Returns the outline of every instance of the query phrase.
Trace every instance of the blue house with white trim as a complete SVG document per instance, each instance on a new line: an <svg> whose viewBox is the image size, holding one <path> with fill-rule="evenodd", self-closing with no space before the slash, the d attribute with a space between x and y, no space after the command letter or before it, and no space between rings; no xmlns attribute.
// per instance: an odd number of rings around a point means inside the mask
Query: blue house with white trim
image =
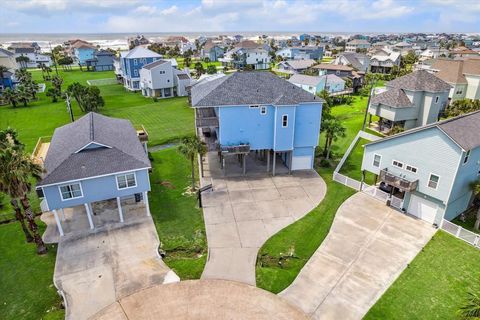
<svg viewBox="0 0 480 320"><path fill-rule="evenodd" d="M475 112L406 131L389 137L366 144L362 164L362 170L375 174L383 185L383 189L390 189L391 194L397 198L397 202L401 209L410 214L426 221L440 225L442 218L450 221L469 208L473 199L472 191L468 185L479 178L480 174L480 111Z"/></svg>
<svg viewBox="0 0 480 320"><path fill-rule="evenodd" d="M196 124L199 135L203 138L207 137L210 142L210 150L218 150L222 156L229 154L238 154L243 158L251 152L266 154L268 162L267 171L272 161L272 174L275 174L275 164L277 156L289 170L307 170L313 168L315 148L318 144L322 107L322 99L294 85L270 72L238 72L227 76L208 78L198 83L191 88L191 104L196 110Z"/></svg>
<svg viewBox="0 0 480 320"><path fill-rule="evenodd" d="M36 144L40 149L48 148L43 163L45 173L40 182L36 186L37 193L42 199L42 210L53 212L61 236L64 232L59 217L59 211L63 214L63 209L84 205L90 228L94 230L92 203L112 199L116 199L118 207L119 221L124 222L121 200L127 198L143 198L148 216L150 215L148 203L148 194L150 190L149 173L151 166L146 149L146 135L140 135L128 120L111 118L95 113L89 113L74 122L56 129L50 143L43 146Z"/></svg>
<svg viewBox="0 0 480 320"><path fill-rule="evenodd" d="M128 90L135 91L140 90L140 71L143 66L151 63L162 58L161 55L148 49L138 46L127 52L122 52L120 58L120 63L121 75L123 79L124 87Z"/></svg>

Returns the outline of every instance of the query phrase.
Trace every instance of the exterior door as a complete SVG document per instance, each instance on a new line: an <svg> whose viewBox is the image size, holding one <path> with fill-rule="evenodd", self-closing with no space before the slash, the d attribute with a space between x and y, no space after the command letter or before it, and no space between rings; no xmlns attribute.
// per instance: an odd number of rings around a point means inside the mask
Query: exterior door
<svg viewBox="0 0 480 320"><path fill-rule="evenodd" d="M308 156L292 156L292 163L291 170L305 170L312 169L312 156L310 155L306 155Z"/></svg>
<svg viewBox="0 0 480 320"><path fill-rule="evenodd" d="M426 199L422 198L418 196L412 195L409 204L408 213L433 224L435 222L435 218L438 211L438 206L434 203Z"/></svg>

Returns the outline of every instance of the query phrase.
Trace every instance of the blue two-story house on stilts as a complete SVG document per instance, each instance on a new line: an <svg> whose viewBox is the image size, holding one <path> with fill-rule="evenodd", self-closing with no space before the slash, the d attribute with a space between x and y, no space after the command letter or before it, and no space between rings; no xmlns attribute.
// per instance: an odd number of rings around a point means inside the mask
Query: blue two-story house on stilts
<svg viewBox="0 0 480 320"><path fill-rule="evenodd" d="M128 90L135 91L140 90L140 71L143 66L151 63L162 58L162 56L157 53L142 47L137 47L127 52L121 52L120 59L120 64L121 76L123 80L124 87Z"/></svg>
<svg viewBox="0 0 480 320"><path fill-rule="evenodd" d="M125 217L122 208L122 200L134 198L138 201L143 198L147 215L150 215L147 192L150 191L149 172L151 165L147 155L146 143L147 137L135 129L128 120L111 118L95 113L90 113L72 123L56 129L50 143L38 143L33 156L40 154L37 149L46 150L46 156L35 158L41 161L46 172L36 187L38 195L43 198L42 205L42 211L49 211L53 212L60 236L65 235L60 218L65 208L80 207L88 219L90 230L96 227L93 216L92 203L99 202L112 199L116 201L118 212L118 221L123 222Z"/></svg>
<svg viewBox="0 0 480 320"><path fill-rule="evenodd" d="M238 72L230 75L199 82L191 88L191 104L196 110L196 123L198 135L208 138L210 150L218 150L221 158L231 155L237 155L245 160L245 156L251 153L267 155L267 170L271 169L273 175L279 159L290 170L307 170L313 168L315 149L318 143L322 108L322 99L308 92L269 72Z"/></svg>

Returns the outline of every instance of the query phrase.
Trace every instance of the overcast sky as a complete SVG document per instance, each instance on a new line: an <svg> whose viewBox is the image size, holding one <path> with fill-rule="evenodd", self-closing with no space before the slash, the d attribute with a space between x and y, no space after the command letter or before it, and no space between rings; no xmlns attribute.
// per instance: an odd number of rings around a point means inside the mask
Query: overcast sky
<svg viewBox="0 0 480 320"><path fill-rule="evenodd" d="M480 0L319 0L315 1L263 0L202 0L24 0L2 0L0 11L0 33L94 33L117 32L168 32L265 31L370 32L480 32Z"/></svg>

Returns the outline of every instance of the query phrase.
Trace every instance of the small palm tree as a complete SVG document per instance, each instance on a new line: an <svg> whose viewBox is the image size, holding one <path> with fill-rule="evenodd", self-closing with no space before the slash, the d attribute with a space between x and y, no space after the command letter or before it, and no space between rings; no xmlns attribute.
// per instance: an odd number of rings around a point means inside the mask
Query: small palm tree
<svg viewBox="0 0 480 320"><path fill-rule="evenodd" d="M196 136L192 136L190 137L186 137L182 139L181 143L178 147L179 152L183 154L191 163L191 168L192 190L195 190L195 165L194 167L195 156L200 153L201 161L203 156L206 152L206 145ZM202 176L203 174L203 168L202 170Z"/></svg>
<svg viewBox="0 0 480 320"><path fill-rule="evenodd" d="M18 100L16 92L10 88L6 88L2 93L3 98L10 104L15 108L16 108L17 104L17 100Z"/></svg>
<svg viewBox="0 0 480 320"><path fill-rule="evenodd" d="M31 189L31 177L39 178L43 169L33 162L30 156L21 149L9 148L0 149L0 191L8 194L11 198L21 202L25 215L27 219L29 228L33 236L33 239L37 246L37 254L45 254L47 249L39 233L35 218L29 203L28 194Z"/></svg>
<svg viewBox="0 0 480 320"><path fill-rule="evenodd" d="M16 89L16 97L18 101L23 103L23 104L25 108L30 100L31 100L32 96L30 90L26 87L22 85L18 85Z"/></svg>
<svg viewBox="0 0 480 320"><path fill-rule="evenodd" d="M330 116L322 123L322 129L325 133L325 138L326 140L324 152L326 152L326 159L328 160L330 156L332 144L336 140L340 137L346 137L346 128L342 126L342 125L339 119L334 117Z"/></svg>
<svg viewBox="0 0 480 320"><path fill-rule="evenodd" d="M470 184L470 189L472 190L474 197L479 198L480 198L480 179L478 179ZM475 230L479 230L480 228L480 204L476 215L476 222L475 220L474 228Z"/></svg>
<svg viewBox="0 0 480 320"><path fill-rule="evenodd" d="M459 310L462 319L475 320L480 319L480 297L477 293L471 292L470 291L469 296L469 297L466 304Z"/></svg>

